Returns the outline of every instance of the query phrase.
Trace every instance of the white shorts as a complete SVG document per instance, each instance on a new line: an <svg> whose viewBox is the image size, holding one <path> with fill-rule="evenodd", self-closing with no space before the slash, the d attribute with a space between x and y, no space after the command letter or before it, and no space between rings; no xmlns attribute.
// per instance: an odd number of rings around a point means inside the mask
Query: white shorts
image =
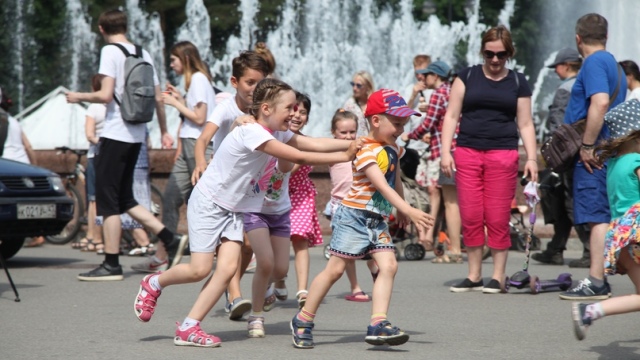
<svg viewBox="0 0 640 360"><path fill-rule="evenodd" d="M215 252L217 248L221 243L221 239L225 238L232 241L243 242L243 213L232 212L222 208L210 200L196 188L192 193L189 199L187 213L190 252L207 253Z"/></svg>

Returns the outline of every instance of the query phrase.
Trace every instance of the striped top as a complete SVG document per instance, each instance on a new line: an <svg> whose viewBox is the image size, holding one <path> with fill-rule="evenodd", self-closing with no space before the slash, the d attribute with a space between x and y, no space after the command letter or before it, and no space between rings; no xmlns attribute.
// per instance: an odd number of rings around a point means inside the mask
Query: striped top
<svg viewBox="0 0 640 360"><path fill-rule="evenodd" d="M363 147L357 154L352 165L353 177L353 181L349 192L342 202L343 205L352 208L370 211L385 216L389 216L392 210L392 206L377 190L365 174L364 169L371 164L376 164L384 175L390 187L395 190L396 176L399 158L404 155L404 149L400 148L396 145L390 145L382 144L371 138L365 138Z"/></svg>

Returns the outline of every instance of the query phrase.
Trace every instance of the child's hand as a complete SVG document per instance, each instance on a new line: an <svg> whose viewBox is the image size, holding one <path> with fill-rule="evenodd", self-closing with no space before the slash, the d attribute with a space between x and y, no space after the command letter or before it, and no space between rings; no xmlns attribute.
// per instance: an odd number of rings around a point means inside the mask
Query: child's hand
<svg viewBox="0 0 640 360"><path fill-rule="evenodd" d="M237 117L234 122L233 127L243 125L249 124L257 122L254 116L246 114Z"/></svg>
<svg viewBox="0 0 640 360"><path fill-rule="evenodd" d="M176 99L181 96L181 94L179 90L174 86L171 84L167 82L166 86L165 91L170 92Z"/></svg>
<svg viewBox="0 0 640 360"><path fill-rule="evenodd" d="M191 179L192 184L194 187L199 180L201 176L206 169L207 165L206 163L202 164L196 164L196 166L193 172Z"/></svg>
<svg viewBox="0 0 640 360"><path fill-rule="evenodd" d="M352 161L355 157L357 153L360 149L362 146L359 140L356 140L352 141L345 153L347 154L348 160L348 161Z"/></svg>
<svg viewBox="0 0 640 360"><path fill-rule="evenodd" d="M430 215L420 210L412 207L410 211L407 215L416 226L420 234L420 230L426 232L429 228L433 227L434 222L434 218Z"/></svg>

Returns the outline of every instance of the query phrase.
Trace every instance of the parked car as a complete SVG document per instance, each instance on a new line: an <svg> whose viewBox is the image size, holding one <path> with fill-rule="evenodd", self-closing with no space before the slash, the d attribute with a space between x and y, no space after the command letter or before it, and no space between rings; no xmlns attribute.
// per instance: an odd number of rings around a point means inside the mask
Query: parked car
<svg viewBox="0 0 640 360"><path fill-rule="evenodd" d="M25 237L41 236L58 234L62 229L73 217L74 207L72 199L66 195L64 184L58 175L46 169L22 163L0 158L0 252L6 259L11 257L19 251L25 241Z"/></svg>

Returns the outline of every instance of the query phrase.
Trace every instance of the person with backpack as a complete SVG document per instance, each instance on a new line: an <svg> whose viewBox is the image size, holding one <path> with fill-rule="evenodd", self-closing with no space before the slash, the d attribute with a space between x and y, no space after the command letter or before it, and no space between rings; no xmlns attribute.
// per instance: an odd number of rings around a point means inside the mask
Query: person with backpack
<svg viewBox="0 0 640 360"><path fill-rule="evenodd" d="M152 213L136 202L132 189L134 170L142 142L145 141L146 123L152 120L155 109L162 136L162 148L172 148L174 139L167 131L164 107L158 79L153 64L151 56L139 46L133 44L126 38L127 24L127 16L122 10L110 10L101 14L98 21L99 29L106 43L101 51L99 73L104 75L100 91L88 93L68 92L66 96L69 103L89 102L107 104L105 123L95 156L97 215L104 217L105 260L99 267L77 276L80 281L110 281L123 279L123 270L119 263L119 245L121 237L121 225L120 214L125 212L157 236L162 242L170 258L174 257L180 240L159 221Z"/></svg>

